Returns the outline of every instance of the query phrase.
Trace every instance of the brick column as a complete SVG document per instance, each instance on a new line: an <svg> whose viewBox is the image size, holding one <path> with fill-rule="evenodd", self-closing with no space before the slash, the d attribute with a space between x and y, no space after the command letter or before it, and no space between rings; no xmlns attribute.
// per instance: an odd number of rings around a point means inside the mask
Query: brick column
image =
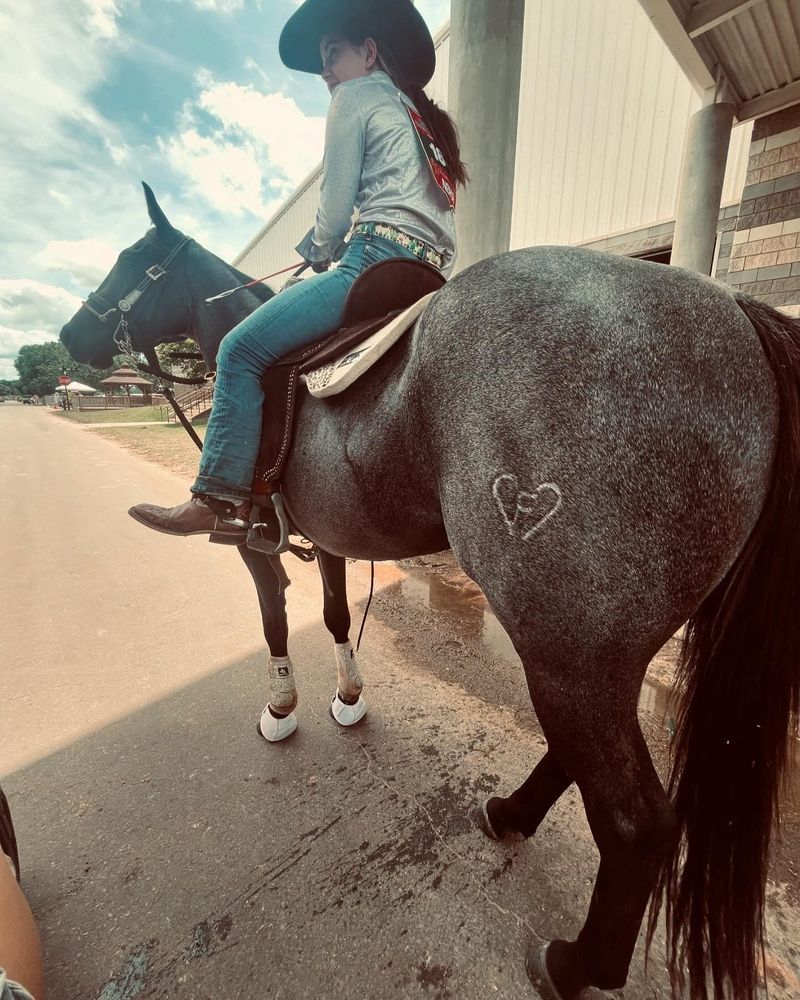
<svg viewBox="0 0 800 1000"><path fill-rule="evenodd" d="M800 317L800 104L756 121L751 142L748 174L734 234L728 273L722 277L742 290L794 316Z"/></svg>

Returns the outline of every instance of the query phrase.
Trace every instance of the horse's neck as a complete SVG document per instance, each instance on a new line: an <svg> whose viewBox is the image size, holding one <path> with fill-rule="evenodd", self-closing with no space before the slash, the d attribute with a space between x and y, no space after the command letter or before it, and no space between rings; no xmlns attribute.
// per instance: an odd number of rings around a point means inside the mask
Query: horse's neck
<svg viewBox="0 0 800 1000"><path fill-rule="evenodd" d="M242 289L230 296L212 303L206 303L204 299L249 281L250 277L195 243L192 247L187 263L191 277L192 299L191 315L192 319L191 337L198 343L205 358L209 361L215 357L221 340L227 333L260 305L272 297L274 293L264 285L258 285L251 289Z"/></svg>

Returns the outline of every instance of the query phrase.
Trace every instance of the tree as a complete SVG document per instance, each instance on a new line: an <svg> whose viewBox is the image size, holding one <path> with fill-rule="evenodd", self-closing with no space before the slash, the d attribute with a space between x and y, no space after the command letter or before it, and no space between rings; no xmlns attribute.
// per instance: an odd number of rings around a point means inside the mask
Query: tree
<svg viewBox="0 0 800 1000"><path fill-rule="evenodd" d="M19 381L15 380L4 380L0 380L0 398L6 398L18 396L21 392Z"/></svg>
<svg viewBox="0 0 800 1000"><path fill-rule="evenodd" d="M207 372L207 368L202 359L187 359L180 356L189 353L199 353L199 348L195 341L188 339L185 341L160 345L155 349L162 367L173 374L177 374L189 378L202 378Z"/></svg>
<svg viewBox="0 0 800 1000"><path fill-rule="evenodd" d="M100 380L109 376L113 369L98 370L74 361L60 341L49 341L42 344L22 346L14 364L19 374L19 391L24 395L45 395L52 394L63 371L73 379L97 389Z"/></svg>

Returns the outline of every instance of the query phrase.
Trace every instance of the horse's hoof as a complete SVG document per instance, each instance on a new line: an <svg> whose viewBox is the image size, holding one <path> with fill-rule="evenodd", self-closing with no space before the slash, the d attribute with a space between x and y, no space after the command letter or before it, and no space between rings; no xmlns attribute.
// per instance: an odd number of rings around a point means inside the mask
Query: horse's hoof
<svg viewBox="0 0 800 1000"><path fill-rule="evenodd" d="M362 695L359 695L358 700L352 705L348 704L341 699L338 689L332 699L329 709L331 717L340 725L344 727L349 727L354 725L363 719L366 714L367 708Z"/></svg>
<svg viewBox="0 0 800 1000"><path fill-rule="evenodd" d="M258 733L266 740L272 743L281 741L292 735L297 728L297 718L293 712L286 716L277 718L272 714L268 704L262 713L261 718L257 726Z"/></svg>
<svg viewBox="0 0 800 1000"><path fill-rule="evenodd" d="M522 841L526 839L520 831L509 829L498 830L492 823L488 813L488 803L492 800L487 799L478 805L474 806L470 811L470 816L473 821L484 834L491 839L498 841Z"/></svg>
<svg viewBox="0 0 800 1000"><path fill-rule="evenodd" d="M531 982L543 1000L578 1000L578 995L574 994L570 997L563 996L556 987L547 968L546 959L549 942L542 945L534 944L529 946L526 957L526 970Z"/></svg>
<svg viewBox="0 0 800 1000"><path fill-rule="evenodd" d="M585 1000L590 979L586 974L575 951L575 945L562 940L555 940L543 945L535 944L529 946L526 957L526 968L529 978L543 1000ZM552 972L553 968L560 968L559 978L560 987L556 985Z"/></svg>

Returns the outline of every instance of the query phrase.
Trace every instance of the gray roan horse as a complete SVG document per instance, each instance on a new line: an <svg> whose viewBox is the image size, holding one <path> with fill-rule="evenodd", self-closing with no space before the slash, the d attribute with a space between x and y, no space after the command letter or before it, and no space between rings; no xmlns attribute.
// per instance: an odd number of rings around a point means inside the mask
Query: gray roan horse
<svg viewBox="0 0 800 1000"><path fill-rule="evenodd" d="M495 837L531 836L560 795L576 781L601 855L588 917L576 942L552 941L545 956L531 948L527 968L543 995L573 1000L588 984L607 989L623 986L650 895L666 910L674 991L689 983L691 998L753 999L757 989L769 840L796 722L800 684L800 530L800 323L721 285L683 270L573 248L535 247L496 256L466 269L438 292L414 330L348 391L327 401L303 395L283 492L294 524L329 553L380 561L452 548L462 567L483 590L521 657L532 700L549 747L525 783L508 798L493 797L481 809L483 832ZM135 346L195 337L211 367L224 332L259 302L254 295L203 306L203 299L242 280L240 273L191 240L127 316ZM680 674L684 688L669 795L659 782L637 720L637 698L648 662L661 645L688 620ZM181 239L151 198L152 229L122 255L97 292L112 307ZM83 307L62 331L61 338L75 359L103 368L115 352L116 312L103 323Z"/></svg>

